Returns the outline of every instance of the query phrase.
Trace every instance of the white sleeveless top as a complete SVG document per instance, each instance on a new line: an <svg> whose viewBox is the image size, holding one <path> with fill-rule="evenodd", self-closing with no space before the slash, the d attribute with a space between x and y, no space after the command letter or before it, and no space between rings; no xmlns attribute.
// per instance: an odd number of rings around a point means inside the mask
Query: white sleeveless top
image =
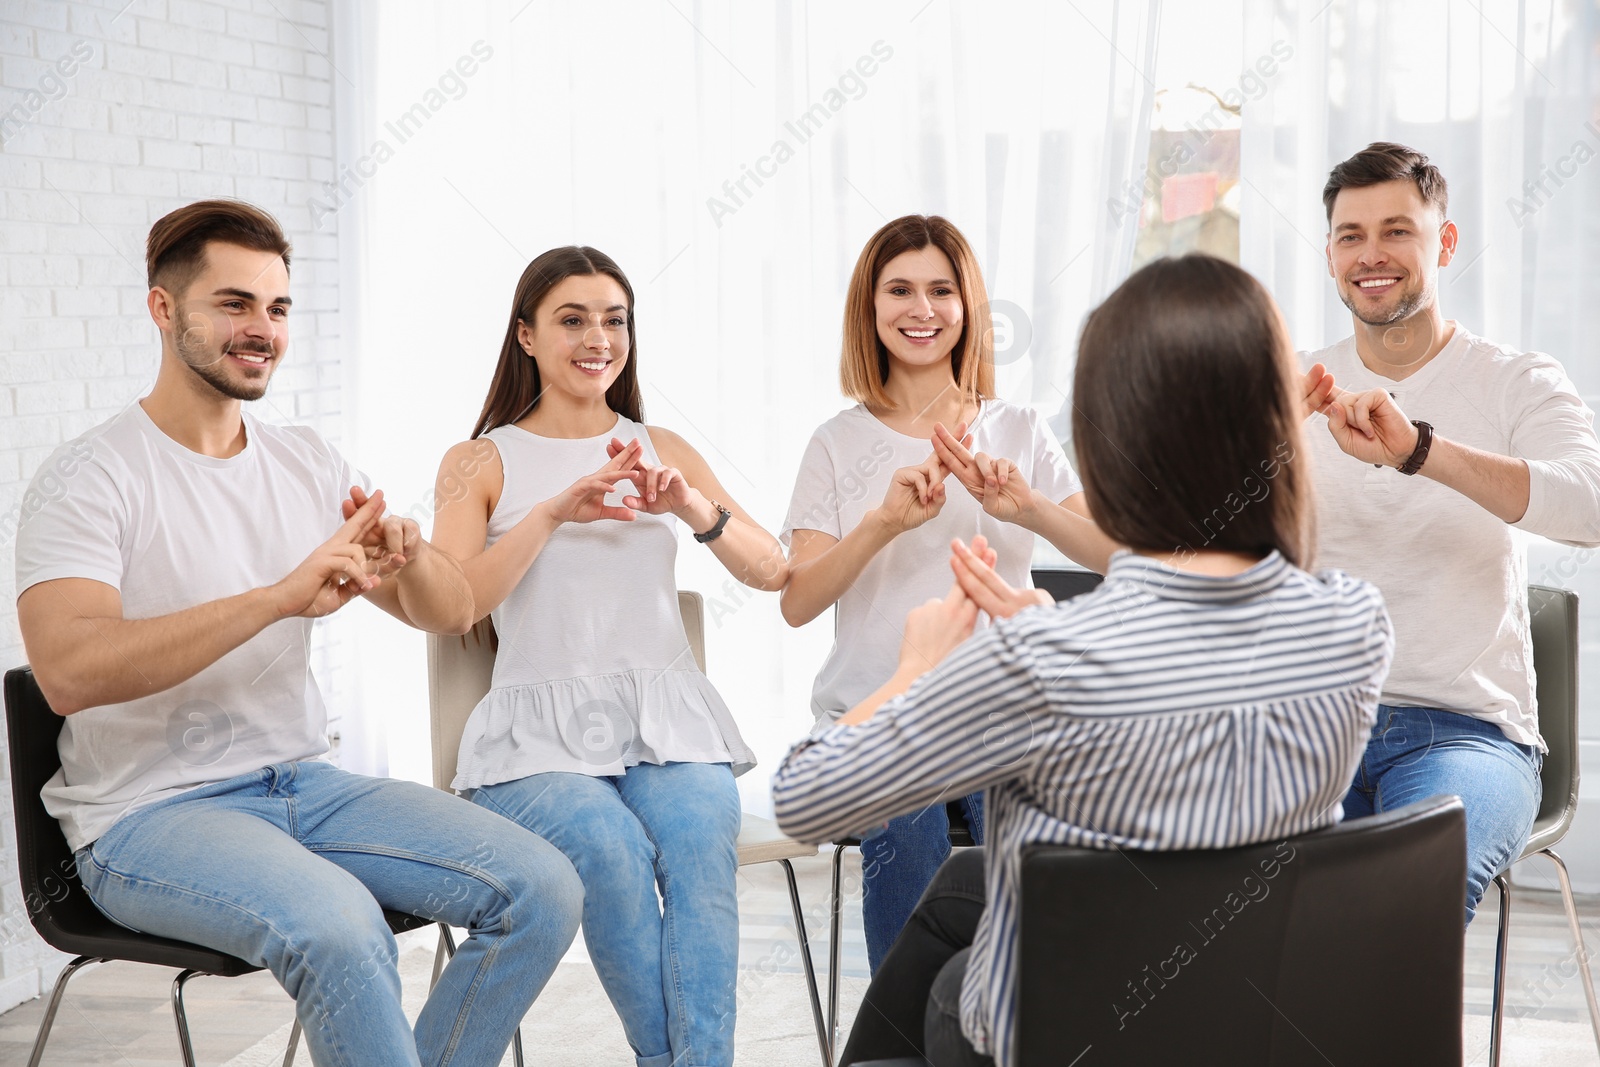
<svg viewBox="0 0 1600 1067"><path fill-rule="evenodd" d="M757 762L722 699L696 664L680 619L674 575L677 540L675 516L636 513L635 520L560 524L514 590L491 615L499 637L491 690L468 717L452 788L466 790L553 770L601 776L619 775L638 763L694 762L729 763L739 775ZM608 440L639 438L646 462L660 464L645 426L619 416L615 426L602 435L581 439L544 438L509 424L484 434L499 450L504 474L503 490L487 526L490 547L538 505L604 465ZM605 500L614 506L637 491L625 478Z"/></svg>

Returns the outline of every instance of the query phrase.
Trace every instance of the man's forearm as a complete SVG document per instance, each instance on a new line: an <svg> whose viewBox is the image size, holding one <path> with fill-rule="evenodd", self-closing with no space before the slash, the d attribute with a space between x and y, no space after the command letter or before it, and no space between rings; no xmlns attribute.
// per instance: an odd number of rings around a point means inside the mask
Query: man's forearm
<svg viewBox="0 0 1600 1067"><path fill-rule="evenodd" d="M91 707L120 703L158 693L188 680L280 619L267 589L258 589L154 618L133 620L95 615L93 607L73 605L71 596L52 581L28 590L18 604L26 650L40 686L55 712L66 716ZM43 610L55 616L55 626L32 627L29 620ZM34 636L42 629L51 632L48 640Z"/></svg>
<svg viewBox="0 0 1600 1067"><path fill-rule="evenodd" d="M1523 460L1487 452L1435 436L1427 457L1419 473L1462 494L1507 523L1516 523L1526 515L1530 497L1530 476L1528 464Z"/></svg>

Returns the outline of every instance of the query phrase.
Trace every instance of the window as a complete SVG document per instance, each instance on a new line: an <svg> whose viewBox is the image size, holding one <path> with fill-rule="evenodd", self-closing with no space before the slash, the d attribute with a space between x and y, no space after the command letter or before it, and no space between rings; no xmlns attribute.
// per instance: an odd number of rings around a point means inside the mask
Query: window
<svg viewBox="0 0 1600 1067"><path fill-rule="evenodd" d="M1161 256L1200 252L1239 262L1239 145L1242 105L1264 93L1280 59L1272 56L1248 65L1242 60L1242 3L1197 5L1163 4L1157 49L1156 84L1147 166L1138 196L1137 208L1130 202L1125 207L1138 211L1138 228L1132 264L1134 270Z"/></svg>

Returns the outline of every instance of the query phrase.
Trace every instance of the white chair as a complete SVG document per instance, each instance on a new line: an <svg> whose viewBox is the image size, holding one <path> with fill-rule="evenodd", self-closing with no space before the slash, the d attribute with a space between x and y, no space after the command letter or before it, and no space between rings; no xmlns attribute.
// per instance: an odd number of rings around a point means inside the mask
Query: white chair
<svg viewBox="0 0 1600 1067"><path fill-rule="evenodd" d="M448 792L455 775L461 734L472 710L491 687L495 641L491 622L485 618L465 637L434 635L427 636L427 653L434 785ZM736 845L739 866L774 861L781 864L786 876L813 1018L824 1067L830 1067L831 1057L812 958L791 859L815 855L818 849L786 838L771 821L745 812ZM697 592L679 591L679 605L687 638L701 671L705 670L703 599ZM434 967L434 982L454 947L448 928L441 926L441 940ZM515 1050L521 1066L520 1032Z"/></svg>

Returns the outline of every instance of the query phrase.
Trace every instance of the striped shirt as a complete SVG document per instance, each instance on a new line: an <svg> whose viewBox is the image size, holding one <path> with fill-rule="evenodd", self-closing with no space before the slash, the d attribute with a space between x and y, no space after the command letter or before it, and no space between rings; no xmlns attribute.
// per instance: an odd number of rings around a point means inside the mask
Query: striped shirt
<svg viewBox="0 0 1600 1067"><path fill-rule="evenodd" d="M975 635L863 725L837 726L794 747L773 779L775 810L782 830L801 841L823 842L986 786L987 907L978 927L961 995L962 1027L973 1046L1005 1067L1012 1063L1021 850L1033 842L1135 850L1223 848L1292 836L1334 823L1368 738L1394 645L1388 617L1375 587L1335 571L1312 577L1274 553L1237 576L1211 577L1184 572L1124 551L1114 556L1105 581L1091 593L1052 607L1030 608Z"/></svg>

